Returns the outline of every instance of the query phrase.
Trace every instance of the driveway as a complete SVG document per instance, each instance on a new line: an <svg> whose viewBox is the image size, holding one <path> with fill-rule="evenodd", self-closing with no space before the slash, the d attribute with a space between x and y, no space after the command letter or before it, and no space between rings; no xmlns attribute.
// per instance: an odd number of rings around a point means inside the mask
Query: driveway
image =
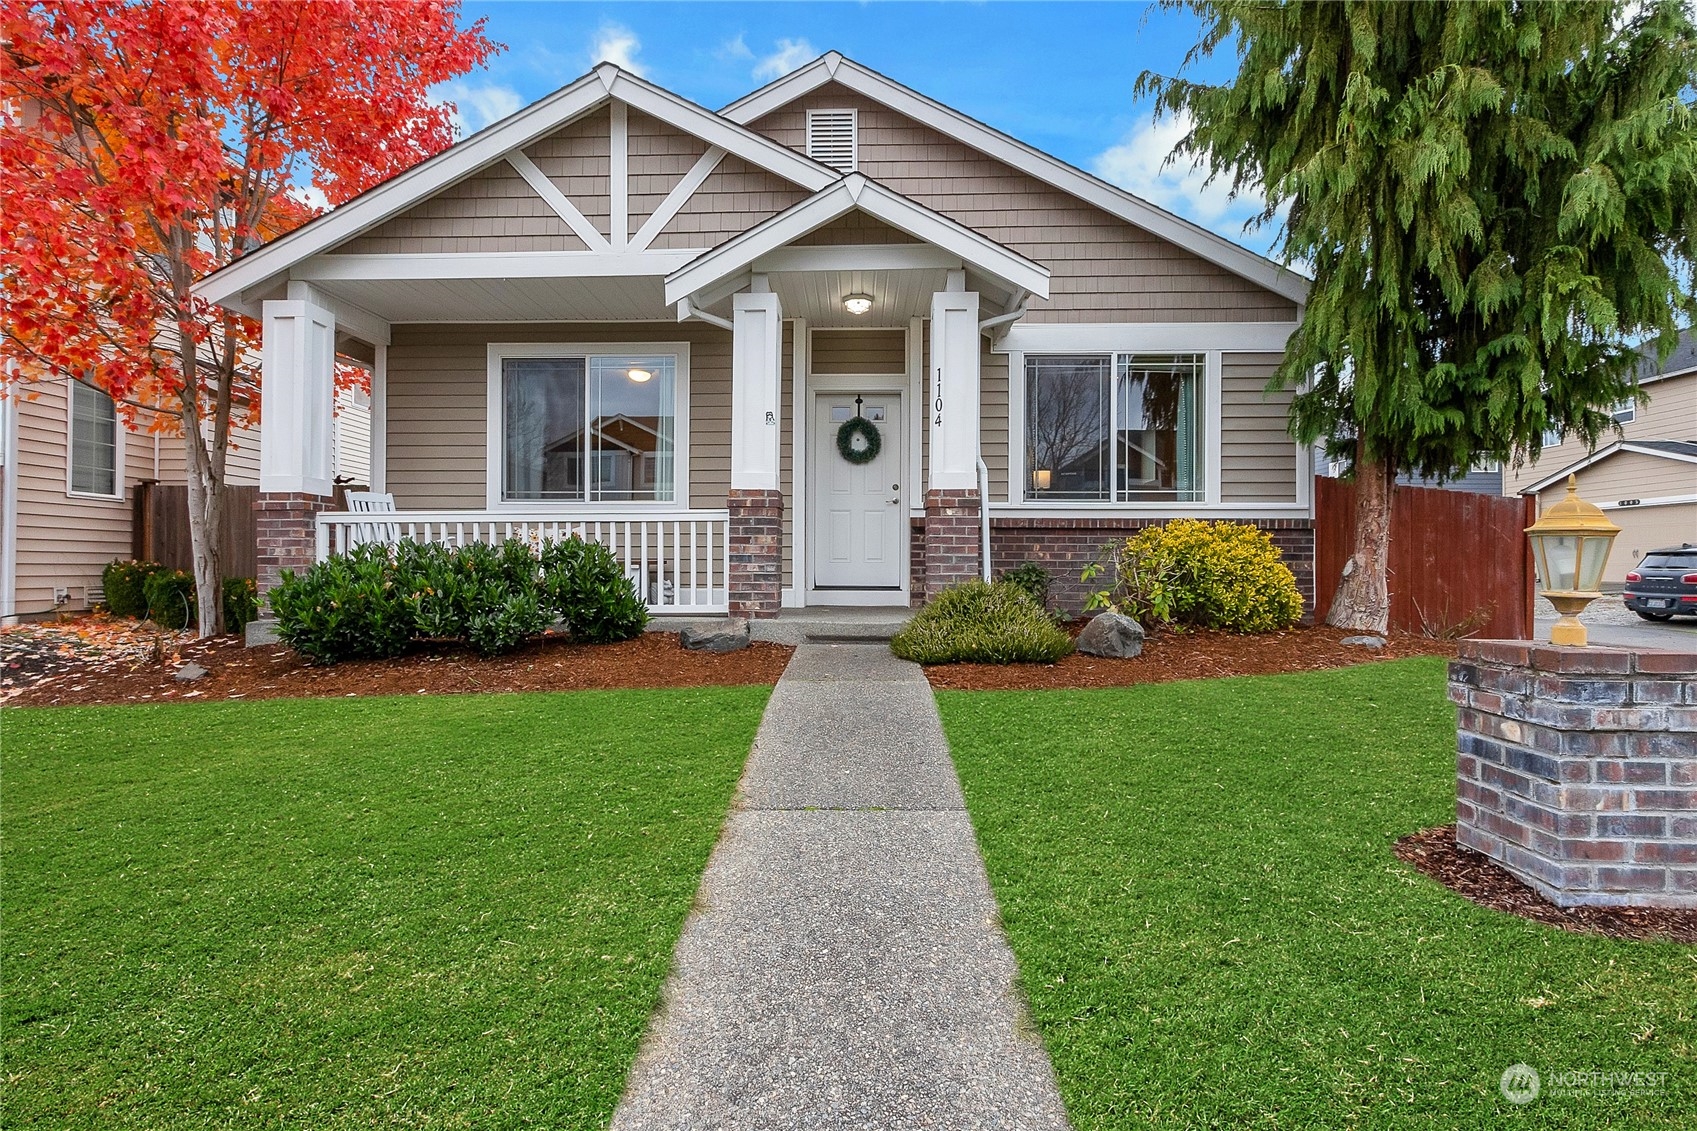
<svg viewBox="0 0 1697 1131"><path fill-rule="evenodd" d="M1679 617L1667 622L1646 621L1624 607L1619 596L1611 594L1591 603L1579 618L1587 626L1591 644L1641 648L1647 647L1697 652L1697 618ZM1540 596L1536 602L1534 638L1540 641L1548 641L1551 627L1558 618L1554 608Z"/></svg>

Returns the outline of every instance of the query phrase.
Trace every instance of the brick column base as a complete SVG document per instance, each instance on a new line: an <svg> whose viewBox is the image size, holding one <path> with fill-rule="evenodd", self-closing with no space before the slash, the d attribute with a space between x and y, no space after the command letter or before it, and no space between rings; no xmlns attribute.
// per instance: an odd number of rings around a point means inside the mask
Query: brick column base
<svg viewBox="0 0 1697 1131"><path fill-rule="evenodd" d="M732 490L728 494L729 603L731 615L753 618L772 618L778 615L781 604L781 571L783 500L780 490Z"/></svg>
<svg viewBox="0 0 1697 1131"><path fill-rule="evenodd" d="M298 573L312 566L316 558L316 515L332 508L333 501L330 497L298 492L259 492L253 505L256 518L257 555L257 586L261 602L262 615L266 614L265 595L280 583L282 569L289 569Z"/></svg>
<svg viewBox="0 0 1697 1131"><path fill-rule="evenodd" d="M927 491L925 496L924 569L924 591L928 600L947 588L980 575L981 534L978 492L974 489L934 490Z"/></svg>
<svg viewBox="0 0 1697 1131"><path fill-rule="evenodd" d="M1458 705L1456 842L1484 854L1560 906L1643 906L1697 908L1697 652L1538 645L1523 641L1465 640L1449 673L1449 698Z"/></svg>

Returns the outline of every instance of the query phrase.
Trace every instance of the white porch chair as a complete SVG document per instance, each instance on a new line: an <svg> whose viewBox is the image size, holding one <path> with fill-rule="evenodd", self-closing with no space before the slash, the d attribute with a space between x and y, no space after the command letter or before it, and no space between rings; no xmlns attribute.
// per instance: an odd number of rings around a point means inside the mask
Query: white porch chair
<svg viewBox="0 0 1697 1131"><path fill-rule="evenodd" d="M400 540L400 525L393 522L371 522L355 524L347 529L347 548L351 549L370 542L394 545ZM348 511L353 513L390 514L397 512L393 493L361 492L347 492L346 497Z"/></svg>

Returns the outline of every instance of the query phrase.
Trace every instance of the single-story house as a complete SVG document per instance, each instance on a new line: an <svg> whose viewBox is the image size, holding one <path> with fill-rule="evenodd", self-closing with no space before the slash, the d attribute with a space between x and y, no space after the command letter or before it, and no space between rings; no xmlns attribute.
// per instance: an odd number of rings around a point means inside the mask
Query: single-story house
<svg viewBox="0 0 1697 1131"><path fill-rule="evenodd" d="M1605 570L1603 584L1613 587L1624 587L1625 575L1650 551L1697 541L1697 440L1624 440L1610 443L1587 456L1527 485L1521 492L1538 498L1540 512L1564 497L1569 475L1577 477L1579 495L1600 507L1620 529Z"/></svg>
<svg viewBox="0 0 1697 1131"><path fill-rule="evenodd" d="M363 518L330 511L330 345L340 335L369 343L374 360L371 485L394 496L399 536L456 540L584 534L613 544L657 613L730 611L759 617L811 605L905 605L982 570L986 530L994 569L1040 561L1071 602L1100 546L1147 524L1185 516L1246 520L1267 528L1312 593L1311 453L1286 433L1289 397L1263 391L1306 300L1304 278L833 52L715 113L609 64L201 280L200 295L264 321L264 434L260 497L261 586L344 545Z"/></svg>

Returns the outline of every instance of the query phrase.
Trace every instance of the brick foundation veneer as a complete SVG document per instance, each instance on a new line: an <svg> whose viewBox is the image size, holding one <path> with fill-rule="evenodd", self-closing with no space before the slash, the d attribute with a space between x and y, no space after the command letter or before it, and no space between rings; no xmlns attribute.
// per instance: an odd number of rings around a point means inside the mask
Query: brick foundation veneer
<svg viewBox="0 0 1697 1131"><path fill-rule="evenodd" d="M1091 588L1079 579L1083 569L1098 559L1104 545L1122 543L1143 527L1163 524L1164 519L1103 518L1099 519L998 517L992 518L992 562L996 573L1032 561L1046 567L1051 577L1050 600L1053 607L1070 612L1081 610ZM1305 519L1253 520L1249 523L1267 532L1293 573L1303 597L1305 610L1312 615L1314 596L1314 533L1312 521ZM1112 578L1105 574L1096 587L1106 586Z"/></svg>
<svg viewBox="0 0 1697 1131"><path fill-rule="evenodd" d="M1550 646L1511 641L1464 641L1449 674L1449 697L1458 705L1457 842L1487 855L1560 906L1697 907L1697 653Z"/></svg>
<svg viewBox="0 0 1697 1131"><path fill-rule="evenodd" d="M256 582L262 605L265 595L279 583L281 571L286 568L299 573L312 566L316 557L316 515L332 508L332 497L306 493L284 492L259 492L254 503L257 546L256 561Z"/></svg>
<svg viewBox="0 0 1697 1131"><path fill-rule="evenodd" d="M729 606L732 615L755 618L777 617L781 605L783 496L778 490L731 490L728 495Z"/></svg>
<svg viewBox="0 0 1697 1131"><path fill-rule="evenodd" d="M924 536L921 544L914 547L914 554L923 554L924 569L923 592L928 599L952 586L979 576L981 541L979 494L974 489L934 490L926 491Z"/></svg>

